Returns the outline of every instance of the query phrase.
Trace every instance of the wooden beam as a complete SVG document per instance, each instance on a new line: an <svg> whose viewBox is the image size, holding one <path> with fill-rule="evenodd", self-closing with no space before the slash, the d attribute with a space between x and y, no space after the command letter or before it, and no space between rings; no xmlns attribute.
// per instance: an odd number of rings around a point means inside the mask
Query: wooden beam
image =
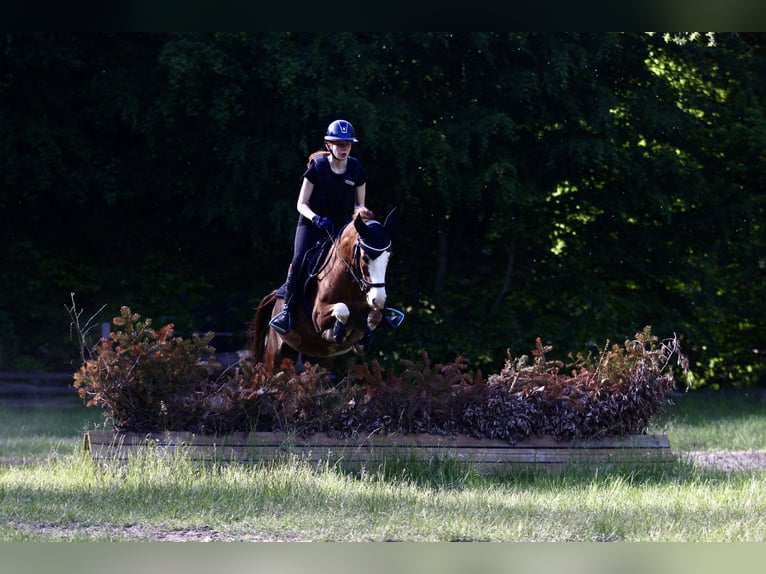
<svg viewBox="0 0 766 574"><path fill-rule="evenodd" d="M117 433L109 431L87 431L84 436L84 448L96 461L123 461L151 452L166 456L180 454L196 460L251 463L284 461L296 457L312 463L335 463L355 468L374 465L393 460L424 463L456 461L484 471L496 472L524 466L559 466L579 464L668 462L674 459L667 435L633 435L582 441L558 442L550 437L535 437L512 444L505 441L464 436L414 435L369 435L345 439L319 434L303 437L287 433L273 432L234 433L223 435L201 435L179 432L145 433Z"/></svg>

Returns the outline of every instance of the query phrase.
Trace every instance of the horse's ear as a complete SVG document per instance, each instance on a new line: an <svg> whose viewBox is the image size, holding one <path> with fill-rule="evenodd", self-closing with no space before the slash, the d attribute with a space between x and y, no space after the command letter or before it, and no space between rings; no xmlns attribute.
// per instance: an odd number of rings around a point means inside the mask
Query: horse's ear
<svg viewBox="0 0 766 574"><path fill-rule="evenodd" d="M390 231L397 222L398 218L398 214L396 211L396 207L394 207L389 213L386 217L383 225L386 230Z"/></svg>
<svg viewBox="0 0 766 574"><path fill-rule="evenodd" d="M367 227L364 221L361 216L361 214L357 214L354 220L354 225L356 230L361 237L367 231Z"/></svg>

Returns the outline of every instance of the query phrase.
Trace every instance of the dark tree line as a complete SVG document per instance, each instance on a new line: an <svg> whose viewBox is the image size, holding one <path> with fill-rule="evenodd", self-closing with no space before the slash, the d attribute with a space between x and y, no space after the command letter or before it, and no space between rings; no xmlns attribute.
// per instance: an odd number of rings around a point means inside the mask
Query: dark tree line
<svg viewBox="0 0 766 574"><path fill-rule="evenodd" d="M402 329L380 333L372 356L390 365L425 348L437 362L462 354L485 372L501 367L507 348L516 355L530 351L539 334L562 355L625 339L649 324L658 336L678 334L697 383L724 386L760 384L764 368L764 246L765 36L725 32L710 36L627 33L283 33L163 34L5 33L0 54L0 140L3 273L0 277L0 368L71 368L79 362L65 309L73 292L85 315L107 306L96 320L109 321L123 304L158 323L173 322L178 333L212 329L233 334L213 341L218 348L246 346L247 323L259 298L282 281L291 252L300 177L308 154L320 148L325 125L340 116L353 122L361 141L353 150L369 171L368 204L380 217L395 208L400 218L389 276L391 304L409 313Z"/></svg>

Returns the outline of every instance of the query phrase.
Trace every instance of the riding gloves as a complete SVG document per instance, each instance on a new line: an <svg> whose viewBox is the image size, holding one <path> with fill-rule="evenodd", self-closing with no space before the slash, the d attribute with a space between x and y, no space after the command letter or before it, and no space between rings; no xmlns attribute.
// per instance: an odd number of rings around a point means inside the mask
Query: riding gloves
<svg viewBox="0 0 766 574"><path fill-rule="evenodd" d="M319 215L315 215L312 219L312 223L318 228L322 230L327 231L332 235L334 231L334 226L331 219L324 217L320 217Z"/></svg>

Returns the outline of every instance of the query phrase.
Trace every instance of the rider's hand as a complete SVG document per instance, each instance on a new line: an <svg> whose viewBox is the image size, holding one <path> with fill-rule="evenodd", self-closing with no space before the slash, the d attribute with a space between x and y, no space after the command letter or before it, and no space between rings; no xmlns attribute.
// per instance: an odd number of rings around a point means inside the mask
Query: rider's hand
<svg viewBox="0 0 766 574"><path fill-rule="evenodd" d="M328 218L324 217L320 217L319 215L315 215L312 219L312 223L317 227L322 230L328 231L331 235L333 232L333 225L332 221Z"/></svg>

